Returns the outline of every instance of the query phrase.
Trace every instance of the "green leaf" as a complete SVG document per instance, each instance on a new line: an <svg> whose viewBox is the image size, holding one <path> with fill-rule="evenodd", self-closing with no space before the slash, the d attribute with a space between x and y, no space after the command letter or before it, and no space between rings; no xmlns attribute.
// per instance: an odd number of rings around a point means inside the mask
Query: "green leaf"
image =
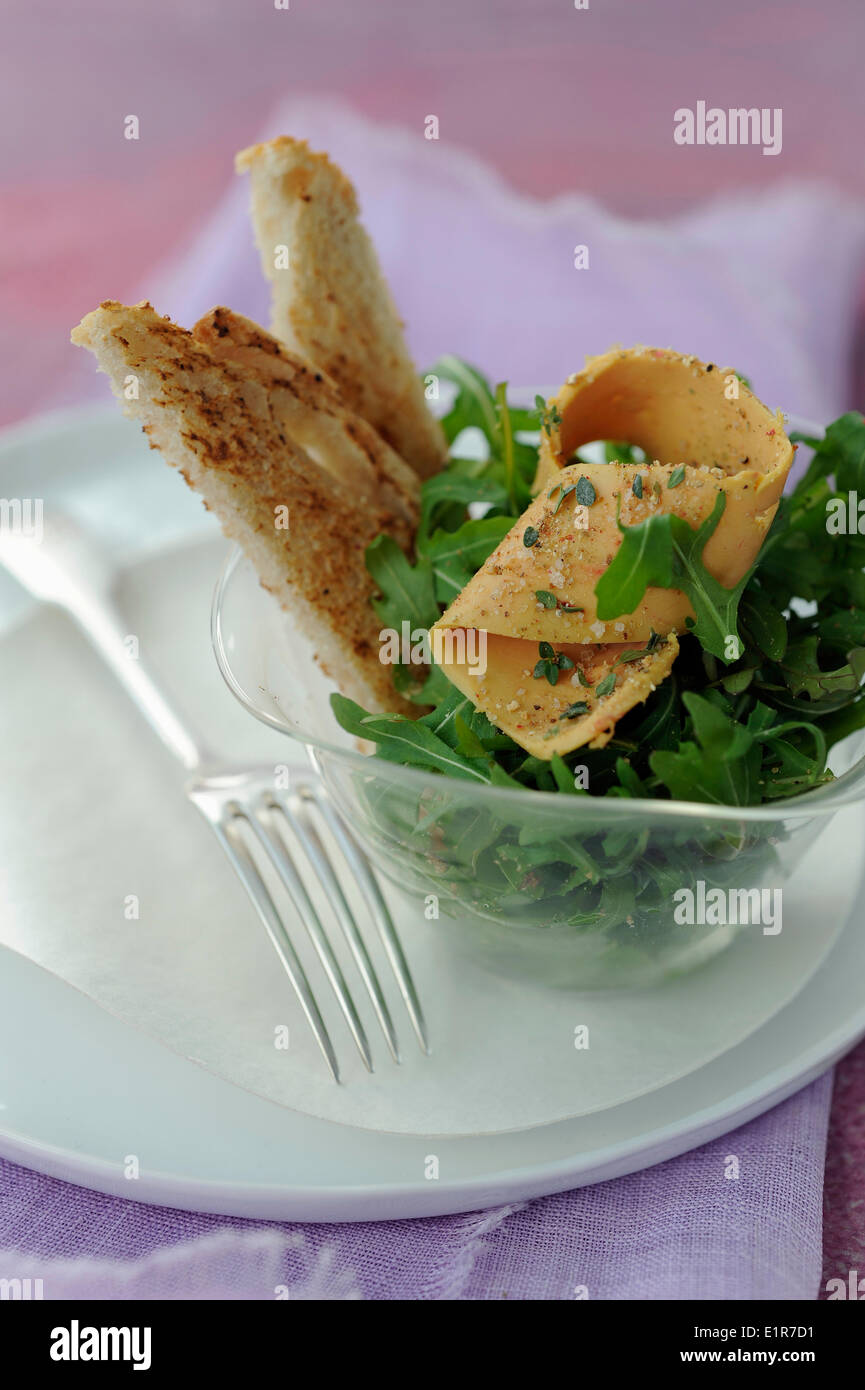
<svg viewBox="0 0 865 1390"><path fill-rule="evenodd" d="M646 703L645 712L634 730L633 736L638 746L647 750L676 748L681 737L683 713L678 682L674 669L673 673L659 686Z"/></svg>
<svg viewBox="0 0 865 1390"><path fill-rule="evenodd" d="M354 701L338 693L333 693L330 697L331 707L339 724L346 732L355 737L369 740L369 735L364 726L364 721L368 716L368 712Z"/></svg>
<svg viewBox="0 0 865 1390"><path fill-rule="evenodd" d="M855 693L859 690L865 670L865 648L855 648L849 654L847 663L833 670L821 670L818 654L819 636L810 635L790 644L783 661L779 664L784 681L794 696L806 695L811 700L818 701L830 696Z"/></svg>
<svg viewBox="0 0 865 1390"><path fill-rule="evenodd" d="M490 443L494 442L498 429L498 419L495 400L484 377L479 371L457 357L449 354L440 358L428 372L457 386L457 395L453 408L441 421L449 445L466 428L474 427L480 429Z"/></svg>
<svg viewBox="0 0 865 1390"><path fill-rule="evenodd" d="M400 632L402 621L408 620L412 627L428 629L440 616L434 588L432 566L428 560L421 560L413 567L393 538L381 534L367 548L365 555L367 569L381 592L381 597L373 601L373 607L384 625Z"/></svg>
<svg viewBox="0 0 865 1390"><path fill-rule="evenodd" d="M508 494L505 486L495 477L473 477L449 470L433 476L423 484L421 492L421 517L418 545L419 549L432 528L431 522L435 519L437 509L446 504L459 504L463 510L472 502L478 502L506 510L508 505ZM459 525L465 519L463 513Z"/></svg>
<svg viewBox="0 0 865 1390"><path fill-rule="evenodd" d="M613 692L616 686L616 678L615 674L612 670L608 675L601 680L595 689L595 694L600 698L605 697Z"/></svg>
<svg viewBox="0 0 865 1390"><path fill-rule="evenodd" d="M531 548L535 546L539 538L539 532L534 526L527 526L524 531L522 539L524 547Z"/></svg>
<svg viewBox="0 0 865 1390"><path fill-rule="evenodd" d="M551 837L551 830L556 823L545 819L525 826L519 833L519 846L512 847L513 856L529 862L534 866L560 859L579 868L584 879L596 882L600 876L599 866L594 858L586 852L577 838Z"/></svg>
<svg viewBox="0 0 865 1390"><path fill-rule="evenodd" d="M738 640L737 617L738 603L750 577L748 573L733 589L724 589L702 565L702 551L716 528L726 504L725 494L719 492L710 515L697 529L693 529L681 518L672 514L657 514L631 527L620 527L623 537L619 549L595 589L598 619L608 621L635 610L649 586L680 589L688 596L697 618L688 625L704 648L728 664L742 653L728 655L731 638Z"/></svg>
<svg viewBox="0 0 865 1390"><path fill-rule="evenodd" d="M402 666L396 665L393 669L394 688L412 703L423 707L437 706L451 688L450 683L442 670L434 665L429 668L414 666Z"/></svg>
<svg viewBox="0 0 865 1390"><path fill-rule="evenodd" d="M415 667L394 667L394 684L412 701L434 706L416 722L396 714L372 715L340 696L333 701L338 720L352 736L375 742L380 757L428 772L431 790L438 775L487 785L535 788L555 795L676 796L734 806L777 801L826 780L825 749L865 724L865 536L826 533L826 502L849 489L865 494L865 420L852 411L811 443L816 453L803 478L782 500L752 575L731 592L716 584L702 564L703 548L724 510L722 496L704 525L692 531L680 517L657 517L621 531L620 549L598 587L598 617L608 622L634 610L648 586L681 589L693 605L695 642L683 638L675 670L642 705L621 717L609 746L576 754L589 768L589 790L575 787L571 760L528 757L435 668L421 681ZM381 795L372 781L366 794L394 834L415 836L435 863L435 824L455 847L447 878L488 910L503 889L523 906L543 904L547 923L571 922L575 930L610 930L610 944L645 947L655 939L652 918L670 883L679 883L705 843L686 826L660 856L650 845L651 830L637 837L614 828L587 834L576 848L562 833L554 804L549 827L533 806L531 823L519 828L519 845L487 808L455 806L446 792L423 791L419 816ZM455 458L422 488L422 515L414 562L384 537L370 548L370 570L380 591L375 610L390 627L428 628L520 519L536 468L536 449L516 436L535 431L536 414L509 407L503 385L493 393L481 374L456 359L443 359L440 374L458 386L444 429L450 440L468 426L481 430L488 447L483 458ZM604 457L633 465L632 491L637 498L646 492L642 450L607 441ZM548 642L537 664L538 678L555 685L573 662ZM744 854L745 832L715 837L717 862ZM558 509L570 498L584 506L588 495L574 483L549 489ZM576 610L549 590L536 590L536 601L549 613ZM727 639L740 633L746 643L742 658L727 657ZM547 431L559 424L557 408L539 402ZM580 718L589 701L576 698L562 717ZM615 688L615 671L598 684L599 697ZM812 600L818 611L802 613L792 598ZM480 521L468 515L473 502L487 510ZM667 487L680 485L679 469L671 469ZM618 665L643 654L625 652Z"/></svg>
<svg viewBox="0 0 865 1390"><path fill-rule="evenodd" d="M558 717L559 720L572 720L588 713L589 707L587 701L577 701L568 705L564 711Z"/></svg>
<svg viewBox="0 0 865 1390"><path fill-rule="evenodd" d="M457 531L436 530L425 545L425 556L431 564L434 580L436 597L439 603L448 606L493 552L512 528L513 523L510 517L494 516L465 522Z"/></svg>
<svg viewBox="0 0 865 1390"><path fill-rule="evenodd" d="M623 788L630 797L643 798L647 796L647 790L629 762L619 756L616 760L616 773Z"/></svg>
<svg viewBox="0 0 865 1390"><path fill-rule="evenodd" d="M749 644L765 654L773 661L778 661L784 656L788 638L787 623L782 612L758 589L750 588L739 609L742 629Z"/></svg>
<svg viewBox="0 0 865 1390"><path fill-rule="evenodd" d="M515 433L529 434L536 437L539 433L538 426L538 413L536 408L517 407L512 405L509 407L511 418L512 429Z"/></svg>
<svg viewBox="0 0 865 1390"><path fill-rule="evenodd" d="M738 648L734 657L727 654L730 639L738 639L738 604L752 574L748 571L733 588L726 589L705 569L701 558L705 545L715 530L726 505L725 493L719 492L711 514L697 530L692 530L682 518L671 516L674 562L673 586L685 592L696 614L696 623L692 629L703 647L728 665L742 654Z"/></svg>
<svg viewBox="0 0 865 1390"><path fill-rule="evenodd" d="M668 481L667 488L674 488L680 485L685 479L685 465L679 465L672 470Z"/></svg>
<svg viewBox="0 0 865 1390"><path fill-rule="evenodd" d="M469 758L487 759L487 751L479 737L459 712L454 715L454 727L459 751Z"/></svg>
<svg viewBox="0 0 865 1390"><path fill-rule="evenodd" d="M618 462L624 465L638 464L645 462L645 453L641 448L623 441L604 441L605 463Z"/></svg>
<svg viewBox="0 0 865 1390"><path fill-rule="evenodd" d="M548 406L542 395L536 394L535 399L536 411L540 421L541 429L549 436L553 428L561 424L561 417L555 402Z"/></svg>
<svg viewBox="0 0 865 1390"><path fill-rule="evenodd" d="M673 555L669 516L657 514L632 527L622 527L622 541L611 563L596 585L597 614L600 621L611 621L633 612L641 601L647 587L670 588L673 581Z"/></svg>
<svg viewBox="0 0 865 1390"><path fill-rule="evenodd" d="M830 463L834 474L837 490L842 493L851 490L865 496L865 419L859 412L851 411L840 417L827 428L824 439L817 444L817 453L826 461Z"/></svg>
<svg viewBox="0 0 865 1390"><path fill-rule="evenodd" d="M558 754L554 754L550 761L550 767L554 777L558 791L570 795L580 795L584 796L588 794L585 789L576 787L574 776L562 757Z"/></svg>
<svg viewBox="0 0 865 1390"><path fill-rule="evenodd" d="M397 714L366 714L355 703L340 695L332 694L331 705L341 726L357 736L378 743L378 755L390 761L417 765L465 780L488 783L492 781L487 758L481 759L468 758L447 744L420 721L413 721Z"/></svg>
<svg viewBox="0 0 865 1390"><path fill-rule="evenodd" d="M557 515L562 505L569 495L577 491L577 484L572 484L564 487L559 483L549 490L547 499L551 499L556 492L560 494L553 510L553 516Z"/></svg>
<svg viewBox="0 0 865 1390"><path fill-rule="evenodd" d="M512 513L517 513L519 509L513 433L510 415L507 402L507 385L503 382L497 385L495 393L498 427L499 451L504 464L505 484Z"/></svg>
<svg viewBox="0 0 865 1390"><path fill-rule="evenodd" d="M696 741L683 741L676 751L658 749L650 755L649 762L652 770L666 786L674 798L689 801L702 801L725 805L748 805L754 800L762 755L752 733L704 698L689 691L682 699L689 714Z"/></svg>
<svg viewBox="0 0 865 1390"><path fill-rule="evenodd" d="M596 492L590 480L582 474L578 479L575 488L577 502L583 506L592 506L596 500Z"/></svg>
<svg viewBox="0 0 865 1390"><path fill-rule="evenodd" d="M845 609L829 610L819 621L819 635L828 645L842 649L848 653L852 648L865 646L865 609L853 606Z"/></svg>
<svg viewBox="0 0 865 1390"><path fill-rule="evenodd" d="M753 681L755 674L755 668L747 667L725 674L721 679L721 686L730 694L739 694L746 690Z"/></svg>
<svg viewBox="0 0 865 1390"><path fill-rule="evenodd" d="M760 730L758 739L766 745L761 773L762 796L766 799L775 799L784 795L793 795L821 781L831 780L832 773L825 772L827 745L822 729L812 723L804 721L790 721ZM812 746L807 752L789 739L791 733L804 733Z"/></svg>
<svg viewBox="0 0 865 1390"><path fill-rule="evenodd" d="M456 731L456 719L459 715L465 720L471 720L473 709L472 702L448 681L446 691L434 710L424 715L417 722L426 726L434 734L451 747L457 748L459 743Z"/></svg>

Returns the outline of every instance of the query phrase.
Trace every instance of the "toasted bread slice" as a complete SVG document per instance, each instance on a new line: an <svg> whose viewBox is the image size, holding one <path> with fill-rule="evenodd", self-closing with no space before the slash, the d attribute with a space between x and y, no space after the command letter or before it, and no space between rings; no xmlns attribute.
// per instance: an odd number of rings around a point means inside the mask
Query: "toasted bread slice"
<svg viewBox="0 0 865 1390"><path fill-rule="evenodd" d="M413 533L412 518L375 497L368 478L340 477L304 448L294 433L295 428L329 461L339 418L330 395L332 388L315 380L315 370L288 358L263 332L221 310L207 316L208 329L192 333L157 315L148 303L130 307L108 301L86 316L72 334L72 341L93 351L127 414L140 420L149 439L216 513L226 534L243 546L264 584L293 615L313 642L318 663L345 693L370 708L418 713L394 692L389 668L380 662L379 622L369 602L375 587L363 561L366 547L384 530L407 548ZM309 423L318 402L327 427L317 436ZM228 339L236 328L239 338L234 359Z"/></svg>
<svg viewBox="0 0 865 1390"><path fill-rule="evenodd" d="M281 419L290 438L347 488L349 495L392 510L395 518L411 526L410 540L418 519L420 486L416 475L370 425L346 406L334 383L247 318L219 306L200 319L192 329L193 338L208 345L217 358L238 363L269 384Z"/></svg>
<svg viewBox="0 0 865 1390"><path fill-rule="evenodd" d="M272 285L272 333L330 375L350 407L370 422L422 479L430 476L441 468L447 450L443 433L427 407L422 386L408 352L400 320L380 268L374 246L358 218L358 205L353 185L325 154L311 152L306 142L284 137L241 151L235 167L251 174L252 217L264 275Z"/></svg>

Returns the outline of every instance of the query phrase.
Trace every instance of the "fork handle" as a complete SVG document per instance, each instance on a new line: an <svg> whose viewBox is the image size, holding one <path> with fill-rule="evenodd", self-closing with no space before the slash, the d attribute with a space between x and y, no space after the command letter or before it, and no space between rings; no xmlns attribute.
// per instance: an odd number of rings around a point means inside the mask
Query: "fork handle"
<svg viewBox="0 0 865 1390"><path fill-rule="evenodd" d="M108 597L79 589L64 604L169 752L190 772L199 770L213 759L176 713L140 658L129 653L126 641L128 635L118 611Z"/></svg>

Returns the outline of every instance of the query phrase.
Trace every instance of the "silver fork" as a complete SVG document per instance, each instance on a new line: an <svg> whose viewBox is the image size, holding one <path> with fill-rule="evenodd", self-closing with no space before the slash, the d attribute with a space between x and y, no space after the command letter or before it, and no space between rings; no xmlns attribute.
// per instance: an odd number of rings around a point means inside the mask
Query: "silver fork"
<svg viewBox="0 0 865 1390"><path fill-rule="evenodd" d="M43 520L42 538L0 527L0 561L35 598L61 607L74 618L167 748L190 775L184 790L212 829L248 895L283 966L335 1082L341 1080L337 1056L304 967L295 951L288 929L263 876L261 865L269 865L281 881L302 921L366 1068L373 1072L373 1059L367 1035L324 925L307 888L296 857L299 852L322 887L364 985L393 1061L400 1062L396 1030L377 974L320 831L324 828L359 890L378 933L421 1050L429 1052L421 1006L392 918L367 860L333 806L321 780L309 768L291 768L288 788L275 788L273 769L238 769L221 766L175 712L140 659L130 659L125 643L126 631L112 600L113 575L100 551L70 517L55 512Z"/></svg>

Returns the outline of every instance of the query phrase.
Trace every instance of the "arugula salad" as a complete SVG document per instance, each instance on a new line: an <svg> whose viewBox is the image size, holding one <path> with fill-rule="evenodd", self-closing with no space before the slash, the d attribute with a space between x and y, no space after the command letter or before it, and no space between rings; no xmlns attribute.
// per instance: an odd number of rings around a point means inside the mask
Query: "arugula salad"
<svg viewBox="0 0 865 1390"><path fill-rule="evenodd" d="M490 720L434 666L419 680L417 664L394 665L394 681L403 695L427 710L415 719L392 713L370 714L342 695L332 695L333 712L345 731L375 744L379 758L478 783L539 790L562 796L678 799L744 807L786 798L831 779L826 757L834 744L865 724L865 536L826 523L847 504L849 491L865 496L865 419L853 411L830 424L823 439L797 438L814 452L810 466L780 505L755 562L733 588L724 588L703 564L703 552L725 508L721 492L708 518L695 530L676 514L657 514L621 530L621 545L596 587L599 616L632 612L650 585L681 590L692 606L674 670L646 700L619 719L608 745L542 759L529 753ZM536 438L557 426L556 409L538 396L535 411L510 407L503 383L492 389L481 373L455 358L444 358L431 371L456 386L454 403L442 422L451 450L446 468L424 483L414 557L409 559L390 537L380 536L367 550L367 566L381 595L374 603L383 627L415 633L432 627L529 507L538 460ZM558 679L562 658L549 643L539 643L534 677ZM604 446L607 462L639 464L645 456L632 446L610 440ZM481 431L486 457L461 457L459 444L467 429ZM541 588L534 593L542 608L556 607L557 596ZM575 486L578 501L592 485L583 478ZM668 487L682 482L674 469Z"/></svg>

